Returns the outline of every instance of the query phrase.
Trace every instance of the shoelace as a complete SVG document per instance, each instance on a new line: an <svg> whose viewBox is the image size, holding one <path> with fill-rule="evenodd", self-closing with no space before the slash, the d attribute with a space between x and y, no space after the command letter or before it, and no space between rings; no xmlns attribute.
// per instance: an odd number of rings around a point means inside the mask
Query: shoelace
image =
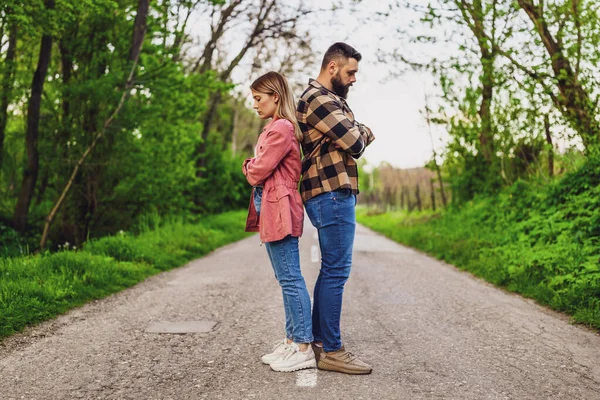
<svg viewBox="0 0 600 400"><path fill-rule="evenodd" d="M344 352L346 353L342 356L342 360L345 362L351 363L353 361L358 357L354 355L350 352Z"/></svg>
<svg viewBox="0 0 600 400"><path fill-rule="evenodd" d="M295 354L300 349L296 346L288 345L286 344L287 347L286 352L282 358L282 360L286 360Z"/></svg>
<svg viewBox="0 0 600 400"><path fill-rule="evenodd" d="M285 350L286 348L286 351L288 346L289 348L289 344L287 344L284 340L282 343L282 340L279 340L273 343L273 350L274 350L278 347L283 344Z"/></svg>

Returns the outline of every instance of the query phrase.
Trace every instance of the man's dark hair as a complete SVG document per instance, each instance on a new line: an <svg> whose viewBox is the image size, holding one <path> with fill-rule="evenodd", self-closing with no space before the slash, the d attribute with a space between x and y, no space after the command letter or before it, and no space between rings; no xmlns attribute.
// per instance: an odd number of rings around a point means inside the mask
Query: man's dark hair
<svg viewBox="0 0 600 400"><path fill-rule="evenodd" d="M341 42L336 42L328 48L324 55L321 67L321 70L324 70L331 61L341 59L348 60L349 58L353 58L360 62L363 56L355 49L351 46L345 43Z"/></svg>

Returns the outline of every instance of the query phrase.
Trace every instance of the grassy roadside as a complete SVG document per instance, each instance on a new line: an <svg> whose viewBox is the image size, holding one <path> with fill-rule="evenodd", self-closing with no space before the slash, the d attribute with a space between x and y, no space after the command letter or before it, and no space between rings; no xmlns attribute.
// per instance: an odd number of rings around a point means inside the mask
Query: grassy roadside
<svg viewBox="0 0 600 400"><path fill-rule="evenodd" d="M358 210L358 221L394 240L423 251L495 284L534 299L540 303L573 316L573 320L600 330L600 167L594 166L569 175L562 180L542 187L532 187L530 183L519 182L498 196L474 200L457 209L436 213L407 214L402 212L375 214L364 208Z"/></svg>
<svg viewBox="0 0 600 400"><path fill-rule="evenodd" d="M0 340L30 325L49 319L94 299L98 299L132 286L152 275L180 266L217 248L248 236L244 231L246 211L235 211L203 218L196 225L174 220L163 225L156 219L150 218L144 222L139 235L124 233L88 242L82 250L66 250L50 254L0 259Z"/></svg>

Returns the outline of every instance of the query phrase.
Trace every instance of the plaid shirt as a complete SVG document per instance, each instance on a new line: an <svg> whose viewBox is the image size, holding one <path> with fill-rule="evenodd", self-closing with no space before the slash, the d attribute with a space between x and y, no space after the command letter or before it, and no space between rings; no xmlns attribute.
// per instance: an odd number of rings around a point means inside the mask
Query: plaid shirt
<svg viewBox="0 0 600 400"><path fill-rule="evenodd" d="M302 95L299 101L296 114L299 125L303 133L302 148L304 156L302 163L302 177L300 187L300 192L304 202L322 193L342 189L351 189L353 194L358 194L358 168L355 160L361 156L368 145L375 139L369 128L355 121L354 116L345 100L327 89L316 80L310 79L308 87Z"/></svg>

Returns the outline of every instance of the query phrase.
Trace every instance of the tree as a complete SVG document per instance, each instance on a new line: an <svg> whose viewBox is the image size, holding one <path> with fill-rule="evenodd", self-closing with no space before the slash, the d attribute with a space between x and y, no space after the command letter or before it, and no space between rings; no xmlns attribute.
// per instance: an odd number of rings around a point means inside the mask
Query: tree
<svg viewBox="0 0 600 400"><path fill-rule="evenodd" d="M554 146L552 137L569 140L576 134L588 153L596 151L599 134L600 121L598 117L599 81L596 72L600 59L597 49L600 42L600 25L595 2L582 0L564 0L552 2L541 0L520 0L513 2L500 2L496 0L435 0L422 7L419 2L408 0L403 3L404 14L414 12L419 22L406 29L397 29L406 47L383 54L383 61L400 60L400 71L408 67L431 72L438 80L437 109L432 109L430 121L445 126L451 138L444 155L443 169L450 180L454 200L466 200L483 191L493 190L533 173L553 174ZM429 53L426 44L436 43L435 51ZM548 168L540 168L544 156L548 161ZM414 44L419 46L414 56L409 51ZM445 47L440 49L439 43L444 43Z"/></svg>
<svg viewBox="0 0 600 400"><path fill-rule="evenodd" d="M427 6L408 0L402 8L418 16L417 21L407 29L399 29L401 40L408 43L407 48L418 44L420 51L412 57L405 51L396 50L383 55L383 60L387 61L391 58L412 69L428 71L438 78L441 104L433 120L437 123L448 124L450 133L459 143L468 144L468 156L478 160L470 165L479 170L476 175L482 179L469 189L471 196L478 192L495 190L500 186L498 152L495 138L498 132L493 109L499 87L505 79L497 65L498 49L511 35L510 25L506 25L515 11L495 0L441 0L430 2ZM427 51L427 44L434 44L436 50ZM444 43L447 51L439 51L439 43Z"/></svg>
<svg viewBox="0 0 600 400"><path fill-rule="evenodd" d="M110 116L104 123L102 128L80 158L74 168L70 178L56 203L47 217L46 222L40 243L40 249L44 249L46 244L50 227L76 177L80 167L113 122L121 110L134 83L134 78L146 32L147 19L149 8L149 0L138 0L137 10L133 28L133 32L129 54L129 60L131 63L131 69L128 76L119 102Z"/></svg>
<svg viewBox="0 0 600 400"><path fill-rule="evenodd" d="M296 25L301 18L311 12L300 5L296 8L286 7L281 0L261 0L257 2L252 1L234 0L227 4L216 5L212 13L211 35L200 58L196 62L194 69L200 72L206 71L210 68L216 68L219 72L218 77L223 82L229 82L232 73L250 51L270 40L278 41L285 40L306 43L307 34L297 32ZM221 64L215 63L214 54L219 42L234 19L244 19L249 28L242 46L231 59ZM203 126L201 134L201 142L198 149L198 175L202 176L202 171L205 166L208 139L218 106L222 98L222 92L215 92L210 99L208 109L203 118Z"/></svg>
<svg viewBox="0 0 600 400"><path fill-rule="evenodd" d="M42 94L51 57L52 44L53 40L51 32L47 31L42 35L37 68L33 77L27 115L27 131L26 136L27 158L27 166L23 174L23 179L22 184L14 214L14 228L20 233L24 233L26 228L31 200L33 196L39 171L39 157L38 146L39 122ZM44 5L49 14L54 10L55 4L55 0L45 0Z"/></svg>
<svg viewBox="0 0 600 400"><path fill-rule="evenodd" d="M598 119L598 102L592 100L590 90L585 88L586 85L598 87L598 81L593 78L592 71L585 71L586 64L591 68L599 62L597 47L600 43L597 9L592 1L573 0L558 2L552 6L547 6L543 0L518 0L518 5L527 15L547 54L546 62L537 68L527 67L513 57L515 50L502 52L518 67L546 88L546 92L571 126L578 132L586 149L597 146L600 138L600 123ZM552 75L543 71L548 64L551 68ZM555 26L552 33L548 21L555 21ZM559 91L556 95L549 85L555 86ZM586 47L594 49L586 57Z"/></svg>
<svg viewBox="0 0 600 400"><path fill-rule="evenodd" d="M5 133L8 120L8 109L9 103L12 99L12 90L16 65L16 57L17 35L18 31L17 22L12 19L13 15L13 11L11 7L7 7L3 10L4 14L3 28L5 24L8 28L8 44L5 56L3 62L3 67L1 72L0 91L0 170L3 164L4 145ZM1 35L4 36L4 31Z"/></svg>
<svg viewBox="0 0 600 400"><path fill-rule="evenodd" d="M284 55L294 61L293 52L299 53L300 37L306 42L310 39L290 24L277 29L278 15L293 15L298 9L280 1L264 23L269 32L279 29L288 36L266 34L236 62L240 47L227 50L227 40L251 33L256 21L250 11L259 9L260 0L244 0L237 15L218 42L208 70L202 72L191 69L201 52L194 52L193 31L185 28L190 21L223 1L185 0L167 0L147 3L146 32L143 48L131 45L140 41L139 19L146 11L136 13L139 0L56 0L54 11L46 9L42 0L21 1L7 0L0 5L1 61L7 58L10 41L10 21L18 21L14 68L11 81L6 79L8 62L0 64L0 88L8 82L13 90L0 92L0 105L7 104L3 167L0 176L0 220L13 221L17 203L22 211L21 178L29 172L27 146L36 142L38 174L29 203L25 235L49 248L66 241L79 246L88 239L135 228L147 213L188 218L200 213L214 213L247 205L247 184L239 171L240 157L251 154L262 122L243 102L229 101L240 94L232 91L234 72L225 82L219 78L232 63L253 73L254 67L278 69ZM221 93L222 99L216 109L208 142L206 172L200 179L196 172L197 151L201 141L202 123L214 93ZM32 76L36 75L41 39L45 34L53 39L44 80L36 77L36 83L43 83L42 93L31 91ZM34 114L26 111L38 97L39 103L37 142L31 140L27 127L28 121ZM236 156L232 155L232 127L237 114L235 133ZM132 67L131 59L138 57L134 79L128 80ZM194 204L199 192L205 194L201 207ZM228 191L209 191L213 187L228 187ZM289 44L295 48L284 49Z"/></svg>

